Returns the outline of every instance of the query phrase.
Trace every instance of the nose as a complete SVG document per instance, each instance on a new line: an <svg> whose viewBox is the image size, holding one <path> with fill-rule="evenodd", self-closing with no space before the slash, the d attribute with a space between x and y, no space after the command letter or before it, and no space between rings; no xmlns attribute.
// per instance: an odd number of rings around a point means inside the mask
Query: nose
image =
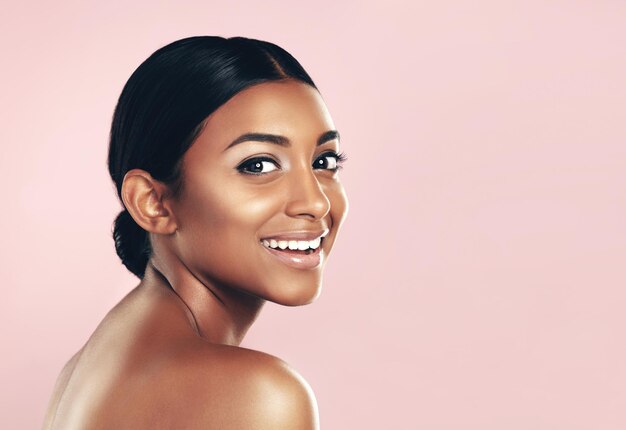
<svg viewBox="0 0 626 430"><path fill-rule="evenodd" d="M308 217L317 220L324 218L328 213L330 209L330 201L324 192L319 181L310 166L308 168L298 169L291 174L290 183L290 189L289 198L286 207L286 214L292 217Z"/></svg>

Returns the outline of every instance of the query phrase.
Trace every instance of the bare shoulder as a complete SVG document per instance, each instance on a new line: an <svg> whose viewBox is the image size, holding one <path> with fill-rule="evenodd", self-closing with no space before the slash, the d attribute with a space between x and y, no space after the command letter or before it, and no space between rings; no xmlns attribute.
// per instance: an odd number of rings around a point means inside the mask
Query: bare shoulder
<svg viewBox="0 0 626 430"><path fill-rule="evenodd" d="M181 400L187 407L185 418L200 428L239 429L290 429L313 430L319 428L317 404L312 389L302 376L285 362L277 357L257 351L238 347L206 344L186 351L172 360L170 371L175 375L174 379L184 386L185 398Z"/></svg>

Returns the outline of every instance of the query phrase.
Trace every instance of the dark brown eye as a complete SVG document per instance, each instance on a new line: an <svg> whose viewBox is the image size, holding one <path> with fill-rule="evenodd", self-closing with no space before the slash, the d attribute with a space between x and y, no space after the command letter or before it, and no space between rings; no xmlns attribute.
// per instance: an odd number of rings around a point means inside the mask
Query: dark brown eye
<svg viewBox="0 0 626 430"><path fill-rule="evenodd" d="M269 158L265 157L260 158L258 157L246 161L238 166L237 169L241 172L245 174L250 174L259 175L271 172L278 169L277 163L273 160Z"/></svg>
<svg viewBox="0 0 626 430"><path fill-rule="evenodd" d="M339 155L333 152L327 152L318 157L313 164L313 167L317 169L336 170L339 168L338 162L340 159Z"/></svg>

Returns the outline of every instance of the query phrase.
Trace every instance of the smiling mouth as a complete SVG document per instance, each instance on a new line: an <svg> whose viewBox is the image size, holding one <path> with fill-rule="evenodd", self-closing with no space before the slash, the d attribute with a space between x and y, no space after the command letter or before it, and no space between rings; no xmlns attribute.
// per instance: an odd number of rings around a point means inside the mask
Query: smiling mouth
<svg viewBox="0 0 626 430"><path fill-rule="evenodd" d="M283 264L298 269L315 269L320 265L325 255L322 248L323 237L319 237L311 241L298 241L292 240L288 241L271 239L265 239L260 242L265 250Z"/></svg>
<svg viewBox="0 0 626 430"><path fill-rule="evenodd" d="M319 237L311 241L303 240L287 240L265 239L261 241L264 247L270 250L278 252L283 252L288 254L307 255L318 252L321 248L324 237Z"/></svg>

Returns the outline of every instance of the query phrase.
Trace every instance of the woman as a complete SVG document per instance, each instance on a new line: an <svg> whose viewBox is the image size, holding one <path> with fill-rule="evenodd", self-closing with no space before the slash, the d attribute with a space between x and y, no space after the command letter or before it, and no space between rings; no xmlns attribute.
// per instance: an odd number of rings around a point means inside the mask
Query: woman
<svg viewBox="0 0 626 430"><path fill-rule="evenodd" d="M314 429L319 427L316 401L308 384L284 362L273 356L238 346L266 301L294 307L312 302L320 294L322 271L349 206L337 173L345 158L339 151L339 136L325 105L311 78L290 54L272 43L238 37L228 39L208 36L182 39L157 50L133 73L122 92L112 121L108 167L124 209L116 219L113 233L117 253L126 267L142 281L108 313L89 340L64 367L57 381L45 420L44 429Z"/></svg>

